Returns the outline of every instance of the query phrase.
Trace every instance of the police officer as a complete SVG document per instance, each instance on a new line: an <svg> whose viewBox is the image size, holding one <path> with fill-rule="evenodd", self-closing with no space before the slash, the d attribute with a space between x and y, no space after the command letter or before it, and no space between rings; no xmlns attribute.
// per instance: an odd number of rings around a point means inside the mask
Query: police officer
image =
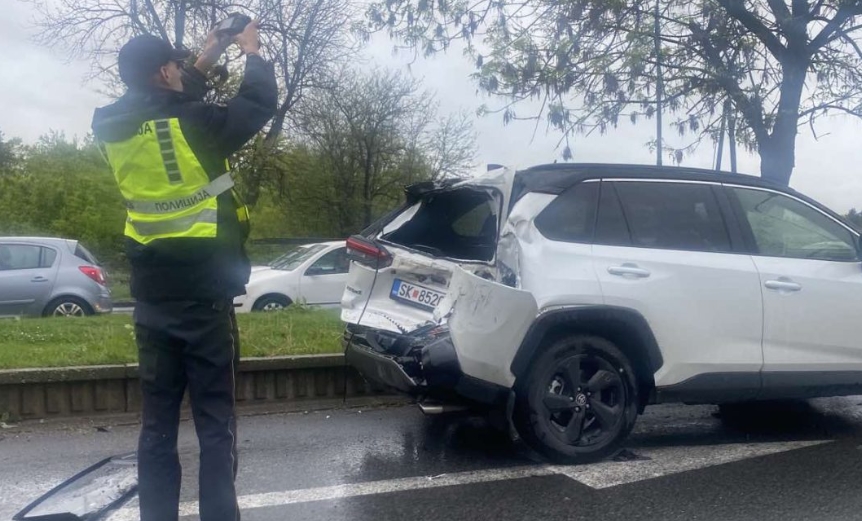
<svg viewBox="0 0 862 521"><path fill-rule="evenodd" d="M199 499L201 521L236 521L240 519L234 483L237 469L234 376L240 353L232 297L243 294L251 270L243 245L248 233L248 213L235 191L227 159L262 129L277 108L277 87L272 67L259 56L258 25L252 21L238 37L224 37L212 32L194 67L185 66L188 54L153 36L134 37L119 51L119 73L128 90L118 101L95 112L92 128L108 159L128 211L125 229L127 255L132 267L131 292L137 302L134 317L139 354L142 397L142 423L138 451L139 492L141 521L172 521L178 518L181 471L177 450L179 415L184 392L188 389L200 450ZM223 106L202 102L208 71L232 42L246 55L244 76L237 95Z"/></svg>

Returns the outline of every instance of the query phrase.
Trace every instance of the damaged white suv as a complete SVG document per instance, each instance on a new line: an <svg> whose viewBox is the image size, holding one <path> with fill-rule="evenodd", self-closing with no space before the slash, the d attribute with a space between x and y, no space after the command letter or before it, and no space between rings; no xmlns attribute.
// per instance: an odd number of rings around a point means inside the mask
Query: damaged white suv
<svg viewBox="0 0 862 521"><path fill-rule="evenodd" d="M753 177L687 169L640 166L552 164L519 172L499 167L471 180L419 185L408 188L406 204L348 243L348 254L353 259L342 303L347 361L371 381L426 399L466 402L506 410L524 441L554 460L577 462L602 458L618 448L646 405L659 402L720 403L862 393L862 346L856 325L862 312L862 263L858 232L836 214L800 194Z"/></svg>

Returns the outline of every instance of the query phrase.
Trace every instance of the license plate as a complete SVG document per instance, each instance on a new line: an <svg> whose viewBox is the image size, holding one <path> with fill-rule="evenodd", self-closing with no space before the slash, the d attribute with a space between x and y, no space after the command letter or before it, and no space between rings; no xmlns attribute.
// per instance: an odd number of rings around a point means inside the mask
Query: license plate
<svg viewBox="0 0 862 521"><path fill-rule="evenodd" d="M393 284L390 296L392 299L416 306L431 310L435 308L445 296L445 294L422 286L406 282L396 278Z"/></svg>

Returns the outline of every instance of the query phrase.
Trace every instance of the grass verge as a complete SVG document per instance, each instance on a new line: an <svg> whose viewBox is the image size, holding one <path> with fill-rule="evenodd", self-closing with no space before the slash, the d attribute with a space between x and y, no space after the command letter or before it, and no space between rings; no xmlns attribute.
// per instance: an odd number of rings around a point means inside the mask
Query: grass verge
<svg viewBox="0 0 862 521"><path fill-rule="evenodd" d="M108 315L82 318L53 318L0 320L0 369L114 364L138 362L131 315ZM240 332L241 353L243 357L264 357L286 355L331 353L341 352L340 339L343 327L336 312L301 308L292 308L282 312L245 314L237 315Z"/></svg>

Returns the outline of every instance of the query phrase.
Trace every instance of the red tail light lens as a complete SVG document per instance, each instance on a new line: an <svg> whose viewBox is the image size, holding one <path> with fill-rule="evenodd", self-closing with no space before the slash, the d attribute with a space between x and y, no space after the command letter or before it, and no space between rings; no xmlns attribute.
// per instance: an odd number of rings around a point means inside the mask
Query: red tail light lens
<svg viewBox="0 0 862 521"><path fill-rule="evenodd" d="M90 266L79 266L79 270L84 274L96 282L101 285L106 285L106 279L103 272L101 268Z"/></svg>
<svg viewBox="0 0 862 521"><path fill-rule="evenodd" d="M348 257L353 260L368 266L378 268L389 266L392 260L391 254L382 247L363 237L359 236L353 236L348 239L346 244Z"/></svg>

